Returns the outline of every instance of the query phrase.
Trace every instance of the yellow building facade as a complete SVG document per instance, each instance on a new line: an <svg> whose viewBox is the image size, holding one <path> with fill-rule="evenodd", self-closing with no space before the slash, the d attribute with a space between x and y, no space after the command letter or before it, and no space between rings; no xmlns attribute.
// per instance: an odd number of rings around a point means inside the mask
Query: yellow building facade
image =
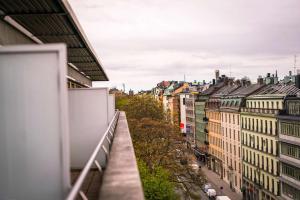
<svg viewBox="0 0 300 200"><path fill-rule="evenodd" d="M279 162L278 157L279 147L278 140L277 121L276 116L283 107L284 94L265 94L263 95L254 95L247 98L246 103L246 107L241 109L242 148L243 180L243 184L244 186L246 199L267 199L274 200L278 198L280 187L278 176L279 176Z"/></svg>

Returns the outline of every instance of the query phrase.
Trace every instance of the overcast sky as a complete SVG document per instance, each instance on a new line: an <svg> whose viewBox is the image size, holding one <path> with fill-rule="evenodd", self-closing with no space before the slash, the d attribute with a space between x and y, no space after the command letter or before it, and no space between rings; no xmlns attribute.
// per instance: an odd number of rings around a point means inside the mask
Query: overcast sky
<svg viewBox="0 0 300 200"><path fill-rule="evenodd" d="M96 51L110 79L109 83L99 82L94 86L114 86L121 87L124 82L126 86L126 90L131 89L137 90L144 89L150 89L155 86L157 82L164 80L183 80L185 74L188 81L196 80L200 81L204 80L208 81L213 78L215 69L220 69L220 72L238 78L247 76L254 80L260 75L264 75L268 72L275 73L276 68L280 76L287 74L289 70L293 70L295 54L299 54L298 67L300 63L300 0L189 0L70 0L70 4L74 10L92 45Z"/></svg>

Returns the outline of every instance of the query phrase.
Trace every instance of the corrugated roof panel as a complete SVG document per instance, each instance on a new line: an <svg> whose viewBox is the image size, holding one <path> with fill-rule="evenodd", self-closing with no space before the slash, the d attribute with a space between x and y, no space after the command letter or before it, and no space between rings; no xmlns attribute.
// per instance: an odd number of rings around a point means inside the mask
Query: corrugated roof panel
<svg viewBox="0 0 300 200"><path fill-rule="evenodd" d="M92 80L108 80L108 79L102 67L91 46L87 40L70 6L66 0L8 0L6 1L0 0L0 10L13 19L40 40L45 43L58 43L62 42L67 44L68 48L68 62L74 62L75 66L84 72L90 69L94 70L95 68L99 70L94 72L95 76L91 76Z"/></svg>

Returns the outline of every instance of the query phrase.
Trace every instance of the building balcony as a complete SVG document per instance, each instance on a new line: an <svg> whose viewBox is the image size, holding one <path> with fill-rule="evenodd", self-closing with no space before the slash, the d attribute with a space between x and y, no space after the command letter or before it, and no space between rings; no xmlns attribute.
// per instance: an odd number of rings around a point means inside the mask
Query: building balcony
<svg viewBox="0 0 300 200"><path fill-rule="evenodd" d="M206 122L210 121L209 120L207 117L203 117L203 121Z"/></svg>
<svg viewBox="0 0 300 200"><path fill-rule="evenodd" d="M280 111L276 109L272 109L256 108L241 108L241 112L256 114L261 115L261 114L266 115L264 114L269 115L277 115L279 112Z"/></svg>
<svg viewBox="0 0 300 200"><path fill-rule="evenodd" d="M4 73L10 72L11 76L0 80L0 85L8 87L0 87L1 98L0 105L0 186L0 199L41 199L45 200L102 199L144 199L143 191L130 134L124 112L115 111L115 103L114 96L109 94L108 88L88 88L68 89L66 75L66 50L64 45L31 45L15 48L0 47L0 71ZM11 56L6 56L9 51ZM20 79L15 77L25 77Z"/></svg>

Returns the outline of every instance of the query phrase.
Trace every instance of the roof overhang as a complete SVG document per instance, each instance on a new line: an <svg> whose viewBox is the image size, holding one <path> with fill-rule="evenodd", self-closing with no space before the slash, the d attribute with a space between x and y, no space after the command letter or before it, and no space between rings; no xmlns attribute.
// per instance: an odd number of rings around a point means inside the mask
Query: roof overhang
<svg viewBox="0 0 300 200"><path fill-rule="evenodd" d="M43 43L65 43L68 48L68 62L74 65L93 81L107 81L109 80L104 70L100 61L83 31L72 9L67 0L29 0L23 3L18 0L12 0L6 1L0 0L0 18L8 18L12 19L16 22L32 35L32 38L36 38Z"/></svg>

